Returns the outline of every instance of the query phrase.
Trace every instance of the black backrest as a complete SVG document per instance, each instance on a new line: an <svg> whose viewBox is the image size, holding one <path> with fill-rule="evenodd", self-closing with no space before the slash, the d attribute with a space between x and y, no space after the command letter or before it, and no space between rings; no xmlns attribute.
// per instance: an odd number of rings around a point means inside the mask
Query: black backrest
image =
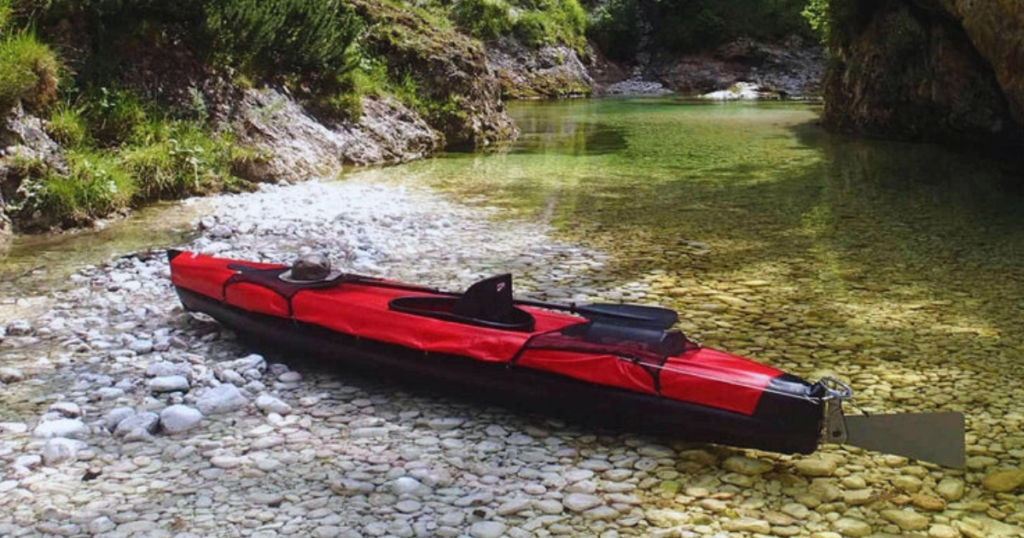
<svg viewBox="0 0 1024 538"><path fill-rule="evenodd" d="M511 322L514 315L514 306L511 273L488 278L473 284L453 306L452 313L464 317L497 322Z"/></svg>

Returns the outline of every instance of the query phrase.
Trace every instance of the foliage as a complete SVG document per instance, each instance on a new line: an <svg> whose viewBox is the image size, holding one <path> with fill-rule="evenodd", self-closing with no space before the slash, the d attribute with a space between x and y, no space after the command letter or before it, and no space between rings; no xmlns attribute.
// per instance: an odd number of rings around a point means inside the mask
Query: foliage
<svg viewBox="0 0 1024 538"><path fill-rule="evenodd" d="M52 111L47 127L47 131L54 140L66 147L78 147L84 145L92 140L85 114L85 108L81 106L76 106L66 103L60 103Z"/></svg>
<svg viewBox="0 0 1024 538"><path fill-rule="evenodd" d="M453 7L451 13L453 19L458 26L471 35L484 40L493 39L509 34L513 27L513 21L508 3L503 0L459 0Z"/></svg>
<svg viewBox="0 0 1024 538"><path fill-rule="evenodd" d="M642 21L647 21L652 25L648 37L656 47L682 53L699 51L712 48L742 36L750 36L765 39L776 39L795 34L810 35L810 30L802 15L808 0L694 0L687 2L667 0L609 0L594 6L587 34L612 58L622 60L629 59L636 55L638 45L645 36L641 35Z"/></svg>
<svg viewBox="0 0 1024 538"><path fill-rule="evenodd" d="M224 55L240 65L273 73L291 73L315 77L336 77L352 69L354 65L352 47L363 26L362 21L348 5L340 0L214 0L206 9L206 30L212 38L215 52Z"/></svg>
<svg viewBox="0 0 1024 538"><path fill-rule="evenodd" d="M17 31L0 38L0 113L5 113L20 101L31 110L41 110L56 100L59 64L55 55L49 47L38 41L34 33L29 31Z"/></svg>
<svg viewBox="0 0 1024 538"><path fill-rule="evenodd" d="M69 174L61 175L51 172L38 183L38 191L28 206L30 210L38 209L64 222L81 223L128 207L134 194L134 185L131 175L123 168L115 155L105 151L89 149L74 149L66 152Z"/></svg>
<svg viewBox="0 0 1024 538"><path fill-rule="evenodd" d="M640 42L640 27L641 13L639 0L610 0L599 5L592 11L588 27L588 34L605 54L613 59L622 61L632 59L638 52L637 48Z"/></svg>
<svg viewBox="0 0 1024 538"><path fill-rule="evenodd" d="M473 36L485 40L492 40L508 35L514 35L527 45L534 47L559 43L564 43L581 50L585 45L585 34L587 22L586 13L577 0L458 0L450 9L449 15L459 28Z"/></svg>
<svg viewBox="0 0 1024 538"><path fill-rule="evenodd" d="M230 178L235 156L233 141L230 136L211 134L196 122L158 118L150 120L139 126L133 134L132 143L122 154L122 160L126 169L134 175L137 186L136 195L137 201L165 198L175 198L214 190L226 178Z"/></svg>
<svg viewBox="0 0 1024 538"><path fill-rule="evenodd" d="M521 11L517 17L514 26L514 33L527 45L536 47L558 43L564 43L580 50L585 47L585 34L587 23L586 13L576 0L541 0L534 5L539 9Z"/></svg>
<svg viewBox="0 0 1024 538"><path fill-rule="evenodd" d="M830 32L829 0L809 0L802 14L816 34L819 35L823 42L828 40Z"/></svg>
<svg viewBox="0 0 1024 538"><path fill-rule="evenodd" d="M84 110L87 116L91 135L100 143L104 145L116 145L124 142L142 125L147 121L147 107L135 93L128 90L114 88L101 87L87 91L86 96L87 104Z"/></svg>
<svg viewBox="0 0 1024 538"><path fill-rule="evenodd" d="M11 23L14 16L13 8L11 4L11 0L0 0L0 33L5 32Z"/></svg>

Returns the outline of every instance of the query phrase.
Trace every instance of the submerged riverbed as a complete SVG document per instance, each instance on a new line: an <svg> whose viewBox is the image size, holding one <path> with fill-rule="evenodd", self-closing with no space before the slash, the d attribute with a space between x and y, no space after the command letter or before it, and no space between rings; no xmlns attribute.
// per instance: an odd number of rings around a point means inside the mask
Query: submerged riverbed
<svg viewBox="0 0 1024 538"><path fill-rule="evenodd" d="M707 345L750 356L810 378L833 375L852 383L860 406L870 411L953 410L968 414L969 469L964 473L831 446L812 458L792 458L581 432L566 425L491 409L477 410L453 399L396 394L389 386L315 371L298 380L281 366L239 386L251 398L266 390L292 405L284 419L243 406L232 414L208 417L192 434L135 439L87 437L92 453L60 468L12 466L0 486L24 502L11 522L1 516L14 505L0 503L0 523L30 530L53 496L78 530L163 529L165 521L202 520L208 534L225 514L271 510L254 525L229 519L233 533L348 535L471 535L475 536L765 534L827 537L909 532L941 537L1019 535L1024 505L1011 486L1024 457L1024 382L1024 210L1024 199L1000 186L1015 174L998 164L928 146L857 140L825 134L817 125L814 105L759 103L709 104L664 98L515 104L511 111L524 135L514 145L486 154L453 154L397 167L349 171L339 182L268 189L259 194L217 199L199 207L159 210L114 226L158 235L113 242L101 233L71 239L17 239L2 266L1 308L29 317L30 333L8 335L0 365L19 365L27 379L8 386L0 400L0 419L25 422L27 432L1 428L7 461L42 450L29 429L55 400L81 404L90 423L116 405L159 411L167 403L193 404L202 387L225 381L213 365L246 352L221 331L178 315L159 260L133 257L113 265L114 279L94 269L66 284L64 275L127 250L172 246L199 234L195 249L282 261L303 246L343 254L343 267L454 287L487 273L511 269L527 293L554 298L619 300L663 304L680 310L683 330ZM145 377L158 362L188 365L191 392L153 394ZM266 509L263 495L232 499L229 489L293 490ZM181 224L206 212L220 214L195 231ZM161 484L140 497L136 470ZM84 483L75 474L94 467L110 479ZM428 489L395 485L406 475ZM95 497L99 491L116 492L117 504ZM92 370L109 378L73 381Z"/></svg>

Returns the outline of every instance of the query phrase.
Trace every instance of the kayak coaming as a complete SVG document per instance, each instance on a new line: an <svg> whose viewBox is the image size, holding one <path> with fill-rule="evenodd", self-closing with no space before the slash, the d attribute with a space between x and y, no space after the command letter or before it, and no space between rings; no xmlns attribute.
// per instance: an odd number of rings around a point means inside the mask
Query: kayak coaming
<svg viewBox="0 0 1024 538"><path fill-rule="evenodd" d="M524 348L531 337L588 320L539 309L525 309L537 319L535 333L516 333L452 323L389 310L386 304L395 297L430 293L402 291L348 283L332 288L302 291L288 300L271 290L248 282L224 284L236 272L226 266L236 263L265 268L281 267L190 255L172 257L172 281L186 309L206 313L261 346L281 347L378 373L386 371L498 402L616 428L687 440L712 442L786 453L811 453L818 447L824 414L817 386L772 368L714 350L698 347L666 360L658 387L643 366L614 356L545 349Z"/></svg>

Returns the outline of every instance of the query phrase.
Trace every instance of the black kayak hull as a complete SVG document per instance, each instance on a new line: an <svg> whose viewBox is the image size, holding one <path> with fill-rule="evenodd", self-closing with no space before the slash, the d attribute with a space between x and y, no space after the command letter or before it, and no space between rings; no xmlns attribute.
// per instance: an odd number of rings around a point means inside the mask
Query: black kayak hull
<svg viewBox="0 0 1024 538"><path fill-rule="evenodd" d="M208 314L261 349L306 355L334 364L409 382L415 386L485 401L621 431L653 435L670 440L709 442L776 452L810 454L818 448L824 415L820 402L792 396L809 393L810 386L794 376L777 377L761 397L755 412L749 415L616 388L592 384L546 372L481 361L449 354L427 353L397 345L349 336L314 325L247 311L180 287L175 288L186 310Z"/></svg>

